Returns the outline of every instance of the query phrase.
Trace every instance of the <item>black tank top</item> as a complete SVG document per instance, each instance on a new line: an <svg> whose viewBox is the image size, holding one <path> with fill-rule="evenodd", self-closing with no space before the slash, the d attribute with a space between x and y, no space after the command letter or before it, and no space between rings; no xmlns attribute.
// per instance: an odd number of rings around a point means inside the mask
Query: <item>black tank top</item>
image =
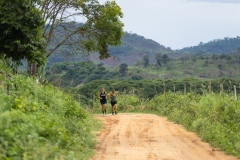
<svg viewBox="0 0 240 160"><path fill-rule="evenodd" d="M102 93L101 91L100 96L102 99L100 100L106 100L106 92Z"/></svg>

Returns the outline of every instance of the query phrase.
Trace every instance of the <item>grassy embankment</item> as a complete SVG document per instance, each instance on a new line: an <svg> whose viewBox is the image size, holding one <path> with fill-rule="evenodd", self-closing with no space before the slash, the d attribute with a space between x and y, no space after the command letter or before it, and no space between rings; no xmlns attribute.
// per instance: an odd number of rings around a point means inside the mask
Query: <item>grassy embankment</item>
<svg viewBox="0 0 240 160"><path fill-rule="evenodd" d="M0 132L0 159L5 160L18 160L22 159L27 160L54 160L87 159L93 155L93 149L95 146L95 140L93 131L100 127L100 124L95 121L90 114L85 111L72 97L64 93L57 88L50 85L42 85L38 84L31 78L20 75L11 75L9 69L0 64L0 93Z"/></svg>

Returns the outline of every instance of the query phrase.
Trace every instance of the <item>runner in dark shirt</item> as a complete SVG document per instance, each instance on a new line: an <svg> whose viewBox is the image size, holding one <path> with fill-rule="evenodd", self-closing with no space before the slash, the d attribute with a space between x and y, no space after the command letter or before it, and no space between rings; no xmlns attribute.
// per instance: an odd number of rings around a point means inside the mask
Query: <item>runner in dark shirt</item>
<svg viewBox="0 0 240 160"><path fill-rule="evenodd" d="M102 107L102 111L103 115L106 115L106 110L107 98L107 94L104 88L102 88L100 93L99 96L100 102Z"/></svg>

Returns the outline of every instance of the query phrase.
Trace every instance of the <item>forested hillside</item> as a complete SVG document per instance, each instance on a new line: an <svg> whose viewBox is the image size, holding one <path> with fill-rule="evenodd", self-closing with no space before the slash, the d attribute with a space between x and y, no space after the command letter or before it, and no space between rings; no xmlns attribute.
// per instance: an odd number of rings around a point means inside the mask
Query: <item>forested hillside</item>
<svg viewBox="0 0 240 160"><path fill-rule="evenodd" d="M51 65L57 62L85 62L90 60L94 62L95 64L99 63L103 63L108 66L118 66L122 63L125 63L129 65L134 65L138 61L142 59L144 55L149 55L152 59L154 58L154 54L158 52L166 53L171 52L171 49L165 47L154 41L150 39L147 39L142 36L126 32L125 33L122 39L122 45L120 46L109 46L109 52L111 53L111 57L107 59L103 60L99 60L99 56L97 53L89 55L85 54L82 54L82 53L78 48L77 44L69 45L62 46L51 55L48 60L48 64ZM73 39L75 40L81 38L78 36L74 36ZM51 45L55 45L53 41L49 47L51 48ZM59 37L62 36L57 34L56 37Z"/></svg>
<svg viewBox="0 0 240 160"><path fill-rule="evenodd" d="M104 60L99 60L99 53L83 54L79 48L79 44L73 43L70 42L81 39L80 35L74 35L71 39L67 40L70 45L63 45L56 50L48 59L48 65L50 66L58 62L84 62L91 61L95 64L104 63L105 66L113 67L120 66L120 64L125 63L130 66L132 66L136 64L143 59L143 57L147 55L151 64L155 62L155 53L167 54L173 58L179 58L186 55L191 56L197 55L216 54L228 54L237 53L240 46L240 37L232 38L228 38L213 40L207 43L201 43L197 46L193 46L184 48L180 50L171 50L171 48L162 45L155 41L136 34L132 33L125 32L121 40L122 44L119 46L109 46L109 52L112 56ZM60 35L66 33L65 28L69 27L67 23L62 26L58 28L59 32L55 34L55 40L51 42L48 48L51 49L58 41L62 35ZM75 23L76 27L80 26L83 24Z"/></svg>
<svg viewBox="0 0 240 160"><path fill-rule="evenodd" d="M229 38L227 37L223 39L219 39L213 40L207 43L205 43L199 42L201 43L197 46L187 47L180 50L178 51L182 52L185 52L197 54L216 53L214 54L232 53L236 53L240 47L240 37L233 38Z"/></svg>
<svg viewBox="0 0 240 160"><path fill-rule="evenodd" d="M165 80L193 78L198 79L203 79L207 80L224 78L239 79L240 77L239 71L240 67L240 58L239 54L230 54L232 55L224 54L219 55L215 54L206 56L183 56L180 58L170 58L165 54L158 56L161 58L155 60L155 62L151 63L144 59L140 61L137 65L133 66L129 66L124 63L117 67L106 67L103 63L95 64L93 62L57 63L47 69L47 73L46 76L49 81L55 85L63 87L77 87L89 82L96 80L141 80L143 79L148 80L161 79Z"/></svg>

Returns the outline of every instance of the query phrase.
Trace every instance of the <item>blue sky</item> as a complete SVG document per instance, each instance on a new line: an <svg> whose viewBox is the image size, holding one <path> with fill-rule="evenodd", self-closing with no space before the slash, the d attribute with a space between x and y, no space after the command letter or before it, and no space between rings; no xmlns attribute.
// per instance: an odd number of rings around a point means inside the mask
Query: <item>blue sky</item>
<svg viewBox="0 0 240 160"><path fill-rule="evenodd" d="M205 43L217 39L221 39L225 37L235 37L240 36L240 0L115 0L117 4L121 7L124 15L122 21L124 24L124 31L135 33L149 39L151 39L167 47L174 49L179 49L186 47L198 45L201 42ZM99 0L100 4L106 2L106 0Z"/></svg>

